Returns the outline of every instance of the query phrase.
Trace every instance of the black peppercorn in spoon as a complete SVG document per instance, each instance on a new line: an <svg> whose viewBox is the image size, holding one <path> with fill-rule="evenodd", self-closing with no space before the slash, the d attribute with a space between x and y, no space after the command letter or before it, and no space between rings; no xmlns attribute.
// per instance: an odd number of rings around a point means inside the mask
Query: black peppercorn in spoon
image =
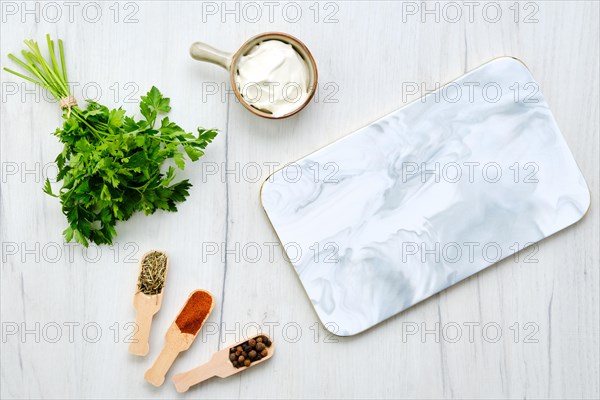
<svg viewBox="0 0 600 400"><path fill-rule="evenodd" d="M210 361L184 373L176 374L172 379L178 392L185 392L192 386L202 382L215 376L226 378L232 375L243 371L267 360L272 357L275 347L268 335L261 334L253 338L224 348L213 354ZM251 352L255 352L253 358L247 355ZM254 346L249 346L247 342L255 342ZM242 348L251 349L248 353ZM245 357L241 354L247 354Z"/></svg>

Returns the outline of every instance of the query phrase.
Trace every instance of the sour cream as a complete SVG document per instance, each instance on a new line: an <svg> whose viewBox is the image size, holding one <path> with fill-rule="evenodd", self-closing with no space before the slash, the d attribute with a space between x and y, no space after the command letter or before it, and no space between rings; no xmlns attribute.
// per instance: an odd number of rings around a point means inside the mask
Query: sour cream
<svg viewBox="0 0 600 400"><path fill-rule="evenodd" d="M291 45L278 40L268 40L256 45L246 54L240 58L237 67L236 82L241 95L249 104L262 111L271 113L275 117L279 117L294 111L302 105L308 96L309 72L306 63Z"/></svg>

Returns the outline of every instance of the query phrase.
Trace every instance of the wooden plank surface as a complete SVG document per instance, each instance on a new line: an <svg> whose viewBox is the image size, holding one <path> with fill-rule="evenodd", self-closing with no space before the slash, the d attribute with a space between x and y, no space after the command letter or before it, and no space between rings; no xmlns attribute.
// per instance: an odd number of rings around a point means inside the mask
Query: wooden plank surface
<svg viewBox="0 0 600 400"><path fill-rule="evenodd" d="M180 175L195 183L189 199L176 214L138 215L118 227L119 236L113 246L87 249L63 243L61 235L65 222L58 203L41 192L43 178L53 173L52 161L61 147L50 133L61 123L56 103L2 70L0 230L2 245L1 297L1 398L398 398L533 398L596 398L600 397L599 236L599 29L600 9L597 2L430 2L303 2L295 3L150 2L46 3L2 2L1 66L8 66L6 53L20 51L23 38L44 39L45 32L64 39L70 75L77 96L136 111L136 99L154 84L172 99L172 120L190 129L196 126L217 127L222 131L203 159ZM593 202L587 216L576 225L507 260L356 337L338 338L325 333L261 208L258 190L269 172L331 142L418 97L409 87L432 89L497 56L512 55L524 61L534 74L590 187ZM266 121L248 113L230 93L226 73L215 66L194 62L187 54L189 45L198 39L231 52L252 35L267 31L285 31L305 41L318 62L320 81L317 98L300 114L284 121ZM278 352L268 363L227 380L213 379L180 396L175 392L169 377L207 361L213 352L252 333L259 327L272 333ZM126 352L134 314L132 303L139 255L155 247L169 252L171 265L162 308L154 320L148 357L136 359ZM160 350L166 330L189 293L197 287L212 291L218 304L194 345L177 359L164 386L156 390L142 379Z"/></svg>

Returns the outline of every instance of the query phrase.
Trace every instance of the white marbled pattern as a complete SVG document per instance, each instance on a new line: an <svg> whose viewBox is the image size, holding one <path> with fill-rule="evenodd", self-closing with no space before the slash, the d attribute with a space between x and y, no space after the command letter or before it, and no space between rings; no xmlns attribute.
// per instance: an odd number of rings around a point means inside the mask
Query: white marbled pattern
<svg viewBox="0 0 600 400"><path fill-rule="evenodd" d="M500 260L578 221L586 212L591 201L588 187L535 81L526 67L516 59L505 57L493 60L468 73L461 78L275 173L265 182L262 192L263 206L322 322L339 335L345 336L359 333Z"/></svg>

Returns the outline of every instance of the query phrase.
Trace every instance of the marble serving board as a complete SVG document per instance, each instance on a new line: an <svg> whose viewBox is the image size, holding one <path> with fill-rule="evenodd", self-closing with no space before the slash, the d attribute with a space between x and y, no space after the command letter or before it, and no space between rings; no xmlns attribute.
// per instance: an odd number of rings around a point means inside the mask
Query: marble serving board
<svg viewBox="0 0 600 400"><path fill-rule="evenodd" d="M590 205L590 194L586 183L535 80L524 64L514 58L504 57L493 60L466 74L457 80L276 172L264 183L261 193L263 206L322 323L335 334L345 336L357 334L536 242L574 223L583 217Z"/></svg>

